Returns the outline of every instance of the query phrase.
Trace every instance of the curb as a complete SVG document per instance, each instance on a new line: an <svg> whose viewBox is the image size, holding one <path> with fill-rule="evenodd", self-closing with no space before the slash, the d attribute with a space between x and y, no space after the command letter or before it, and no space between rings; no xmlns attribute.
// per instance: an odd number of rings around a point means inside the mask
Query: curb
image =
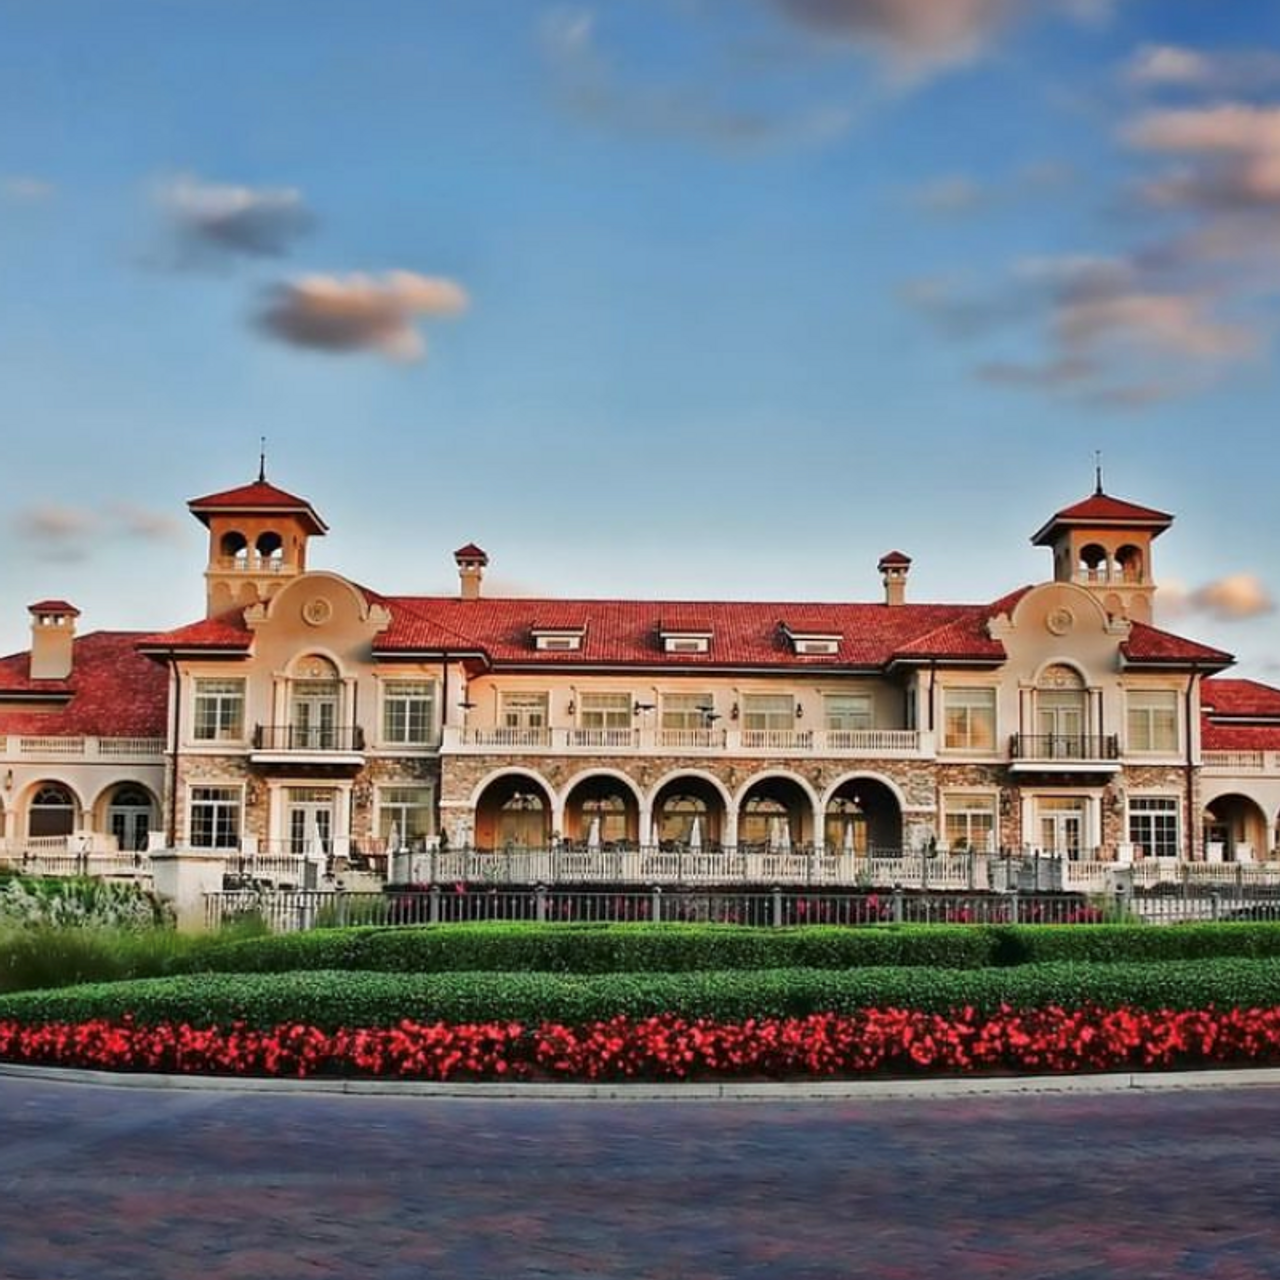
<svg viewBox="0 0 1280 1280"><path fill-rule="evenodd" d="M127 1073L0 1063L0 1078L35 1079L61 1084L114 1088L239 1093L412 1097L463 1100L503 1100L647 1102L767 1101L780 1102L850 1100L936 1099L1020 1095L1096 1095L1135 1092L1196 1091L1280 1087L1280 1068L1247 1068L1173 1072L1130 1072L1077 1075L877 1080L652 1083L450 1082L365 1079L295 1079Z"/></svg>

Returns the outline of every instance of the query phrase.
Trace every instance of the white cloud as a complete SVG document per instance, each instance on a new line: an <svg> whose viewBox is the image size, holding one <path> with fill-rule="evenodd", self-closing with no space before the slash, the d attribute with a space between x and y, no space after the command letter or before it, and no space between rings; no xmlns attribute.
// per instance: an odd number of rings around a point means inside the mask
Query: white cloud
<svg viewBox="0 0 1280 1280"><path fill-rule="evenodd" d="M1236 573L1209 583L1192 592L1188 599L1191 610L1208 614L1221 621L1236 621L1248 619L1272 612L1276 606L1262 582L1254 575L1247 573Z"/></svg>
<svg viewBox="0 0 1280 1280"><path fill-rule="evenodd" d="M1145 89L1173 89L1203 93L1225 93L1235 96L1280 84L1280 54L1259 50L1224 50L1213 51L1182 46L1147 44L1137 50L1123 69L1125 77L1132 85Z"/></svg>
<svg viewBox="0 0 1280 1280"><path fill-rule="evenodd" d="M192 176L182 176L160 184L154 192L155 201L168 217L179 241L180 265L213 257L280 257L289 251L295 241L311 229L315 221L300 192L292 188L259 188L206 182Z"/></svg>
<svg viewBox="0 0 1280 1280"><path fill-rule="evenodd" d="M379 278L357 273L345 277L313 275L274 287L257 318L259 326L270 335L291 345L335 353L373 351L395 361L414 361L425 355L425 344L414 323L422 317L450 317L464 312L470 301L461 286L448 279L427 277L408 271L390 271Z"/></svg>

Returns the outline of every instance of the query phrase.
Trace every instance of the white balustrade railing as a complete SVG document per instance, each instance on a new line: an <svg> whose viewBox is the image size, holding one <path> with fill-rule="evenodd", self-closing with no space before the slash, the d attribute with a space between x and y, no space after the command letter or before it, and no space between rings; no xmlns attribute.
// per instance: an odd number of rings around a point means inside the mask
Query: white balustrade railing
<svg viewBox="0 0 1280 1280"><path fill-rule="evenodd" d="M808 753L812 751L813 743L813 732L809 730L779 729L755 729L745 728L740 731L742 747L748 749L760 749L772 752L801 753Z"/></svg>
<svg viewBox="0 0 1280 1280"><path fill-rule="evenodd" d="M1262 772L1267 766L1267 752L1259 750L1205 750L1202 755L1202 763L1205 768L1220 769L1243 772Z"/></svg>
<svg viewBox="0 0 1280 1280"><path fill-rule="evenodd" d="M639 745L639 732L632 728L575 728L563 731L567 738L567 744L570 748L601 750L630 750Z"/></svg>
<svg viewBox="0 0 1280 1280"><path fill-rule="evenodd" d="M682 751L690 750L723 749L726 743L726 730L718 728L683 728L679 729L663 728L655 731L654 735L655 745L661 749Z"/></svg>
<svg viewBox="0 0 1280 1280"><path fill-rule="evenodd" d="M149 736L125 736L99 737L75 735L25 735L10 739L0 734L0 754L36 760L45 759L83 759L110 758L156 759L164 756L166 745L164 738Z"/></svg>

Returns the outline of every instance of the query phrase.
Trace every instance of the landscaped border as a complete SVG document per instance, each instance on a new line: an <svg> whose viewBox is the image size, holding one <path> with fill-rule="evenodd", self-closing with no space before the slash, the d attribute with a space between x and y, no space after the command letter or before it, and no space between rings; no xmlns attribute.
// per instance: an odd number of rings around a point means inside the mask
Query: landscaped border
<svg viewBox="0 0 1280 1280"><path fill-rule="evenodd" d="M1280 1006L1244 1009L1152 1010L1090 1006L1071 1009L1054 1006L1022 1011L1006 1007L985 1015L968 1008L945 1014L890 1008L729 1023L664 1015L645 1018L617 1017L580 1026L494 1022L463 1024L400 1022L397 1026L329 1031L297 1022L259 1031L242 1025L197 1028L184 1024L139 1025L130 1020L40 1024L0 1023L0 1061L74 1068L252 1077L350 1077L436 1081L653 1081L864 1078L868 1076L957 1075L1009 1072L1067 1073L1222 1066L1268 1066L1280 1063Z"/></svg>

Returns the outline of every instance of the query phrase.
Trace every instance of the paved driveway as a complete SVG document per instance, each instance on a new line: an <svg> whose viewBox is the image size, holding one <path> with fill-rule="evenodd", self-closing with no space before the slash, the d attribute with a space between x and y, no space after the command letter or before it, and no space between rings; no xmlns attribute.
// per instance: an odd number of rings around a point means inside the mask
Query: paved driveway
<svg viewBox="0 0 1280 1280"><path fill-rule="evenodd" d="M0 1280L149 1280L154 1277L248 1280L301 1277L469 1277L636 1277L689 1280L705 1277L1020 1277L1280 1277L1280 1090L1148 1095L986 1097L920 1101L599 1103L165 1092L0 1079Z"/></svg>

